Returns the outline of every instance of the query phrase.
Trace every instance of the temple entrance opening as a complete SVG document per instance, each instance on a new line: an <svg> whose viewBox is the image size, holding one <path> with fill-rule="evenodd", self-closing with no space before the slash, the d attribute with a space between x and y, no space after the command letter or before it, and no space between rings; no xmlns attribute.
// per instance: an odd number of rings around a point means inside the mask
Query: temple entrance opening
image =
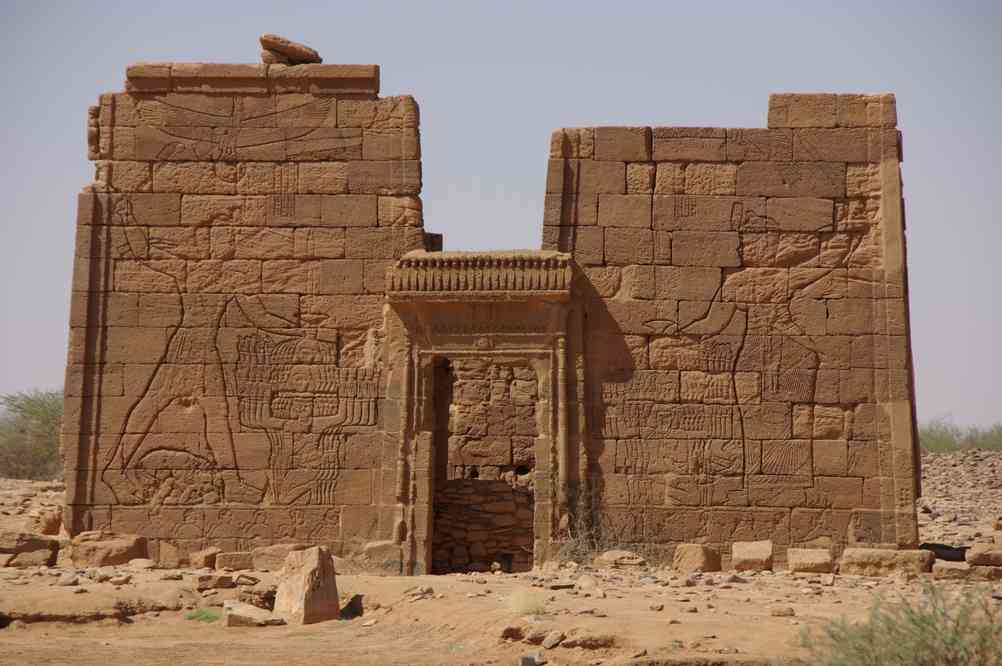
<svg viewBox="0 0 1002 666"><path fill-rule="evenodd" d="M442 358L436 363L434 377L435 443L433 553L432 573L497 570L526 571L532 568L535 450L538 433L537 412L539 388L535 370L525 360L465 356L456 358Z"/></svg>

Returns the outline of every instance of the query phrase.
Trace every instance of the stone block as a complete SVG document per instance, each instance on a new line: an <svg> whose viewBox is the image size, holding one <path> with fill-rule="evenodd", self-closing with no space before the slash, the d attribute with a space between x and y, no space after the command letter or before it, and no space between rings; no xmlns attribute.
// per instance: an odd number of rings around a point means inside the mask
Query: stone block
<svg viewBox="0 0 1002 666"><path fill-rule="evenodd" d="M141 62L130 64L126 69L126 89L132 92L169 92L171 88L171 63L145 63Z"/></svg>
<svg viewBox="0 0 1002 666"><path fill-rule="evenodd" d="M1002 547L998 547L985 544L975 544L967 550L965 558L966 562L975 566L981 566L1002 567Z"/></svg>
<svg viewBox="0 0 1002 666"><path fill-rule="evenodd" d="M44 536L12 531L0 531L0 558L6 559L5 566L16 567L39 566L51 566L55 564L60 547L59 539Z"/></svg>
<svg viewBox="0 0 1002 666"><path fill-rule="evenodd" d="M839 94L836 98L836 106L837 126L842 127L869 127L894 128L897 124L895 95L886 93L873 95L857 94Z"/></svg>
<svg viewBox="0 0 1002 666"><path fill-rule="evenodd" d="M223 550L214 546L190 553L188 557L191 568L215 568L216 564L216 557Z"/></svg>
<svg viewBox="0 0 1002 666"><path fill-rule="evenodd" d="M220 92L239 93L268 93L267 66L262 64L223 64L201 63L171 63L171 89L176 92L216 93Z"/></svg>
<svg viewBox="0 0 1002 666"><path fill-rule="evenodd" d="M280 573L275 601L274 614L285 619L289 624L309 624L340 618L340 612L334 561L328 549L322 545L302 550L292 551L287 555L285 563Z"/></svg>
<svg viewBox="0 0 1002 666"><path fill-rule="evenodd" d="M938 560L933 563L931 571L934 579L939 580L967 580L971 575L972 566L966 562L958 562Z"/></svg>
<svg viewBox="0 0 1002 666"><path fill-rule="evenodd" d="M726 135L724 129L714 128L658 127L653 129L653 160L658 161L689 161L712 162L726 160Z"/></svg>
<svg viewBox="0 0 1002 666"><path fill-rule="evenodd" d="M751 197L746 198L726 196L670 196L654 195L653 200L653 224L655 229L670 230L711 231L738 231L766 218L766 202L765 198Z"/></svg>
<svg viewBox="0 0 1002 666"><path fill-rule="evenodd" d="M398 161L352 161L348 163L348 190L354 194L409 195L420 194L422 184L421 163L416 160L400 160Z"/></svg>
<svg viewBox="0 0 1002 666"><path fill-rule="evenodd" d="M672 565L673 569L680 573L713 572L721 570L720 555L716 550L701 544L684 543L676 546L674 550Z"/></svg>
<svg viewBox="0 0 1002 666"><path fill-rule="evenodd" d="M80 533L73 538L70 546L72 563L77 567L98 567L103 566L125 564L134 559L147 557L147 541L145 537L134 535L120 534L101 531L89 531Z"/></svg>
<svg viewBox="0 0 1002 666"><path fill-rule="evenodd" d="M797 573L832 573L834 566L833 559L829 549L811 548L789 548L786 553L788 570Z"/></svg>
<svg viewBox="0 0 1002 666"><path fill-rule="evenodd" d="M260 626L269 626L285 624L285 620L274 616L272 612L247 603L227 599L223 604L224 626L229 627Z"/></svg>
<svg viewBox="0 0 1002 666"><path fill-rule="evenodd" d="M377 227L378 196L372 195L344 194L346 195L323 196L321 206L321 219L326 227Z"/></svg>
<svg viewBox="0 0 1002 666"><path fill-rule="evenodd" d="M419 108L414 98L410 96L398 96L371 100L353 99L338 99L337 117L339 127L370 129L394 129L415 128L419 127Z"/></svg>
<svg viewBox="0 0 1002 666"><path fill-rule="evenodd" d="M423 212L421 199L415 196L403 196L399 197L389 196L382 196L378 198L377 215L377 226L402 226L419 227L423 226Z"/></svg>
<svg viewBox="0 0 1002 666"><path fill-rule="evenodd" d="M778 231L803 231L815 233L834 229L834 202L829 199L794 197L792 198L768 198L766 206L766 215Z"/></svg>
<svg viewBox="0 0 1002 666"><path fill-rule="evenodd" d="M299 190L304 193L327 194L343 194L348 192L348 165L344 162L299 162L298 167L298 182Z"/></svg>
<svg viewBox="0 0 1002 666"><path fill-rule="evenodd" d="M596 160L605 161L649 161L651 157L651 130L647 127L595 127L594 132L594 152Z"/></svg>
<svg viewBox="0 0 1002 666"><path fill-rule="evenodd" d="M761 540L749 542L736 541L732 544L731 567L739 571L771 571L773 564L773 542L768 540Z"/></svg>
<svg viewBox="0 0 1002 666"><path fill-rule="evenodd" d="M693 163L685 168L685 193L699 195L733 195L736 191L736 176L738 167L733 164Z"/></svg>
<svg viewBox="0 0 1002 666"><path fill-rule="evenodd" d="M793 159L793 140L792 129L728 129L726 140L726 158L730 161L789 161Z"/></svg>
<svg viewBox="0 0 1002 666"><path fill-rule="evenodd" d="M871 132L866 129L836 128L838 129L801 129L793 130L794 144L794 160L800 162L818 161L849 162L857 163L881 160L881 144L878 131L873 133L873 148L871 152Z"/></svg>
<svg viewBox="0 0 1002 666"><path fill-rule="evenodd" d="M365 160L413 160L420 159L420 149L418 131L412 127L407 129L367 129L363 131L361 158Z"/></svg>
<svg viewBox="0 0 1002 666"><path fill-rule="evenodd" d="M657 298L669 300L711 301L721 288L721 268L715 267L676 266L656 266L655 290Z"/></svg>
<svg viewBox="0 0 1002 666"><path fill-rule="evenodd" d="M628 163L626 166L626 191L630 194L651 194L654 190L655 181L656 165L649 163Z"/></svg>
<svg viewBox="0 0 1002 666"><path fill-rule="evenodd" d="M841 163L812 162L808 163L764 161L749 161L738 164L736 178L736 193L741 196L802 197L844 197L846 192L846 165Z"/></svg>
<svg viewBox="0 0 1002 666"><path fill-rule="evenodd" d="M835 94L795 94L773 94L769 96L768 113L768 128L836 127L837 122L837 103Z"/></svg>
<svg viewBox="0 0 1002 666"><path fill-rule="evenodd" d="M935 556L932 552L923 550L896 550L873 548L845 548L839 563L839 573L846 575L877 576L888 576L901 572L918 574L931 572Z"/></svg>
<svg viewBox="0 0 1002 666"><path fill-rule="evenodd" d="M576 191L581 194L625 194L626 180L626 163L617 161L613 162L594 160L582 160L579 164L577 175L578 179L576 185Z"/></svg>
<svg viewBox="0 0 1002 666"><path fill-rule="evenodd" d="M681 194L686 192L686 171L684 163L680 163L662 162L657 164L656 171L654 191L659 194Z"/></svg>
<svg viewBox="0 0 1002 666"><path fill-rule="evenodd" d="M203 592L208 590L225 589L230 589L237 586L232 576L223 574L201 574L196 577L196 591Z"/></svg>
<svg viewBox="0 0 1002 666"><path fill-rule="evenodd" d="M610 265L650 264L653 259L653 232L648 229L626 228L611 228L606 231L604 249L605 262Z"/></svg>
<svg viewBox="0 0 1002 666"><path fill-rule="evenodd" d="M592 158L594 154L594 128L565 128L556 130L551 134L550 157L556 158L560 157L569 158Z"/></svg>
<svg viewBox="0 0 1002 666"><path fill-rule="evenodd" d="M651 197L643 194L598 194L598 222L599 226L616 227L626 227L646 229L651 229Z"/></svg>
<svg viewBox="0 0 1002 666"><path fill-rule="evenodd" d="M674 264L680 266L725 267L736 267L741 265L738 249L740 241L739 234L732 232L712 232L678 231L672 235L672 259Z"/></svg>
<svg viewBox="0 0 1002 666"><path fill-rule="evenodd" d="M424 236L420 229L414 228L347 228L346 233L346 246L345 257L350 258L373 259L395 259L412 250L423 249L424 243Z"/></svg>
<svg viewBox="0 0 1002 666"><path fill-rule="evenodd" d="M220 552L216 554L215 565L217 569L243 570L255 568L251 551L234 551L230 552Z"/></svg>

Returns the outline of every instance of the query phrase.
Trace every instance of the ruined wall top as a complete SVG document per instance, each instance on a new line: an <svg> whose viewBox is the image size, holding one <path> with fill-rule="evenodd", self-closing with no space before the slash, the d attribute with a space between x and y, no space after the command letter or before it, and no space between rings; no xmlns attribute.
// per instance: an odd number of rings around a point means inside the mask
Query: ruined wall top
<svg viewBox="0 0 1002 666"><path fill-rule="evenodd" d="M189 93L303 93L363 95L376 96L379 91L380 74L378 65L328 64L308 64L296 65L274 64L158 63L140 63L129 64L126 71L126 90L132 93L184 92Z"/></svg>

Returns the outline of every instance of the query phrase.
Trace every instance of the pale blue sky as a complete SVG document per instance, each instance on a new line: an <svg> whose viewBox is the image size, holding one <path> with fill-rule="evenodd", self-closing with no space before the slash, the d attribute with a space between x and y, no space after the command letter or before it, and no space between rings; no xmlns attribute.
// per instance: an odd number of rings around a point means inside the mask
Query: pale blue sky
<svg viewBox="0 0 1002 666"><path fill-rule="evenodd" d="M1002 7L992 2L911 3L859 2L826 3L614 2L297 3L275 2L1 2L0 11L4 103L0 109L0 131L8 165L0 186L7 216L0 228L0 302L6 323L0 329L0 392L61 385L65 354L76 192L93 177L86 155L86 111L101 92L121 90L126 63L140 61L257 62L259 33L276 32L313 46L331 63L380 63L383 94L413 93L421 104L426 227L446 235L446 249L539 247L549 131L560 126L614 124L750 127L765 126L768 93L782 91L896 92L905 145L904 179L907 211L913 340L919 418L950 416L960 425L1002 422L999 292L1002 282L1002 166Z"/></svg>

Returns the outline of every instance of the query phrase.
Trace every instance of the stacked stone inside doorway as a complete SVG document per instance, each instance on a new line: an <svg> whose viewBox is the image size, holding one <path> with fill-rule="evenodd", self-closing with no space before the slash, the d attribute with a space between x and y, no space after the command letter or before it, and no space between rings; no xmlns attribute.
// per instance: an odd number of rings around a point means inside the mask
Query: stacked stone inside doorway
<svg viewBox="0 0 1002 666"><path fill-rule="evenodd" d="M371 65L282 64L273 55L262 65L164 63L129 66L125 91L103 95L89 114L88 146L97 174L79 197L63 441L67 482L66 524L72 533L100 529L146 536L160 561L177 562L210 545L234 552L277 543L327 544L340 554L376 552L402 573L529 568L580 542L636 548L668 559L679 542L703 542L727 553L731 542L769 538L779 546L913 545L917 482L900 174L901 142L892 95L774 95L767 129L608 127L557 130L551 143L541 250L441 253L441 237L423 231L418 106L410 96L379 97L379 68Z"/></svg>

